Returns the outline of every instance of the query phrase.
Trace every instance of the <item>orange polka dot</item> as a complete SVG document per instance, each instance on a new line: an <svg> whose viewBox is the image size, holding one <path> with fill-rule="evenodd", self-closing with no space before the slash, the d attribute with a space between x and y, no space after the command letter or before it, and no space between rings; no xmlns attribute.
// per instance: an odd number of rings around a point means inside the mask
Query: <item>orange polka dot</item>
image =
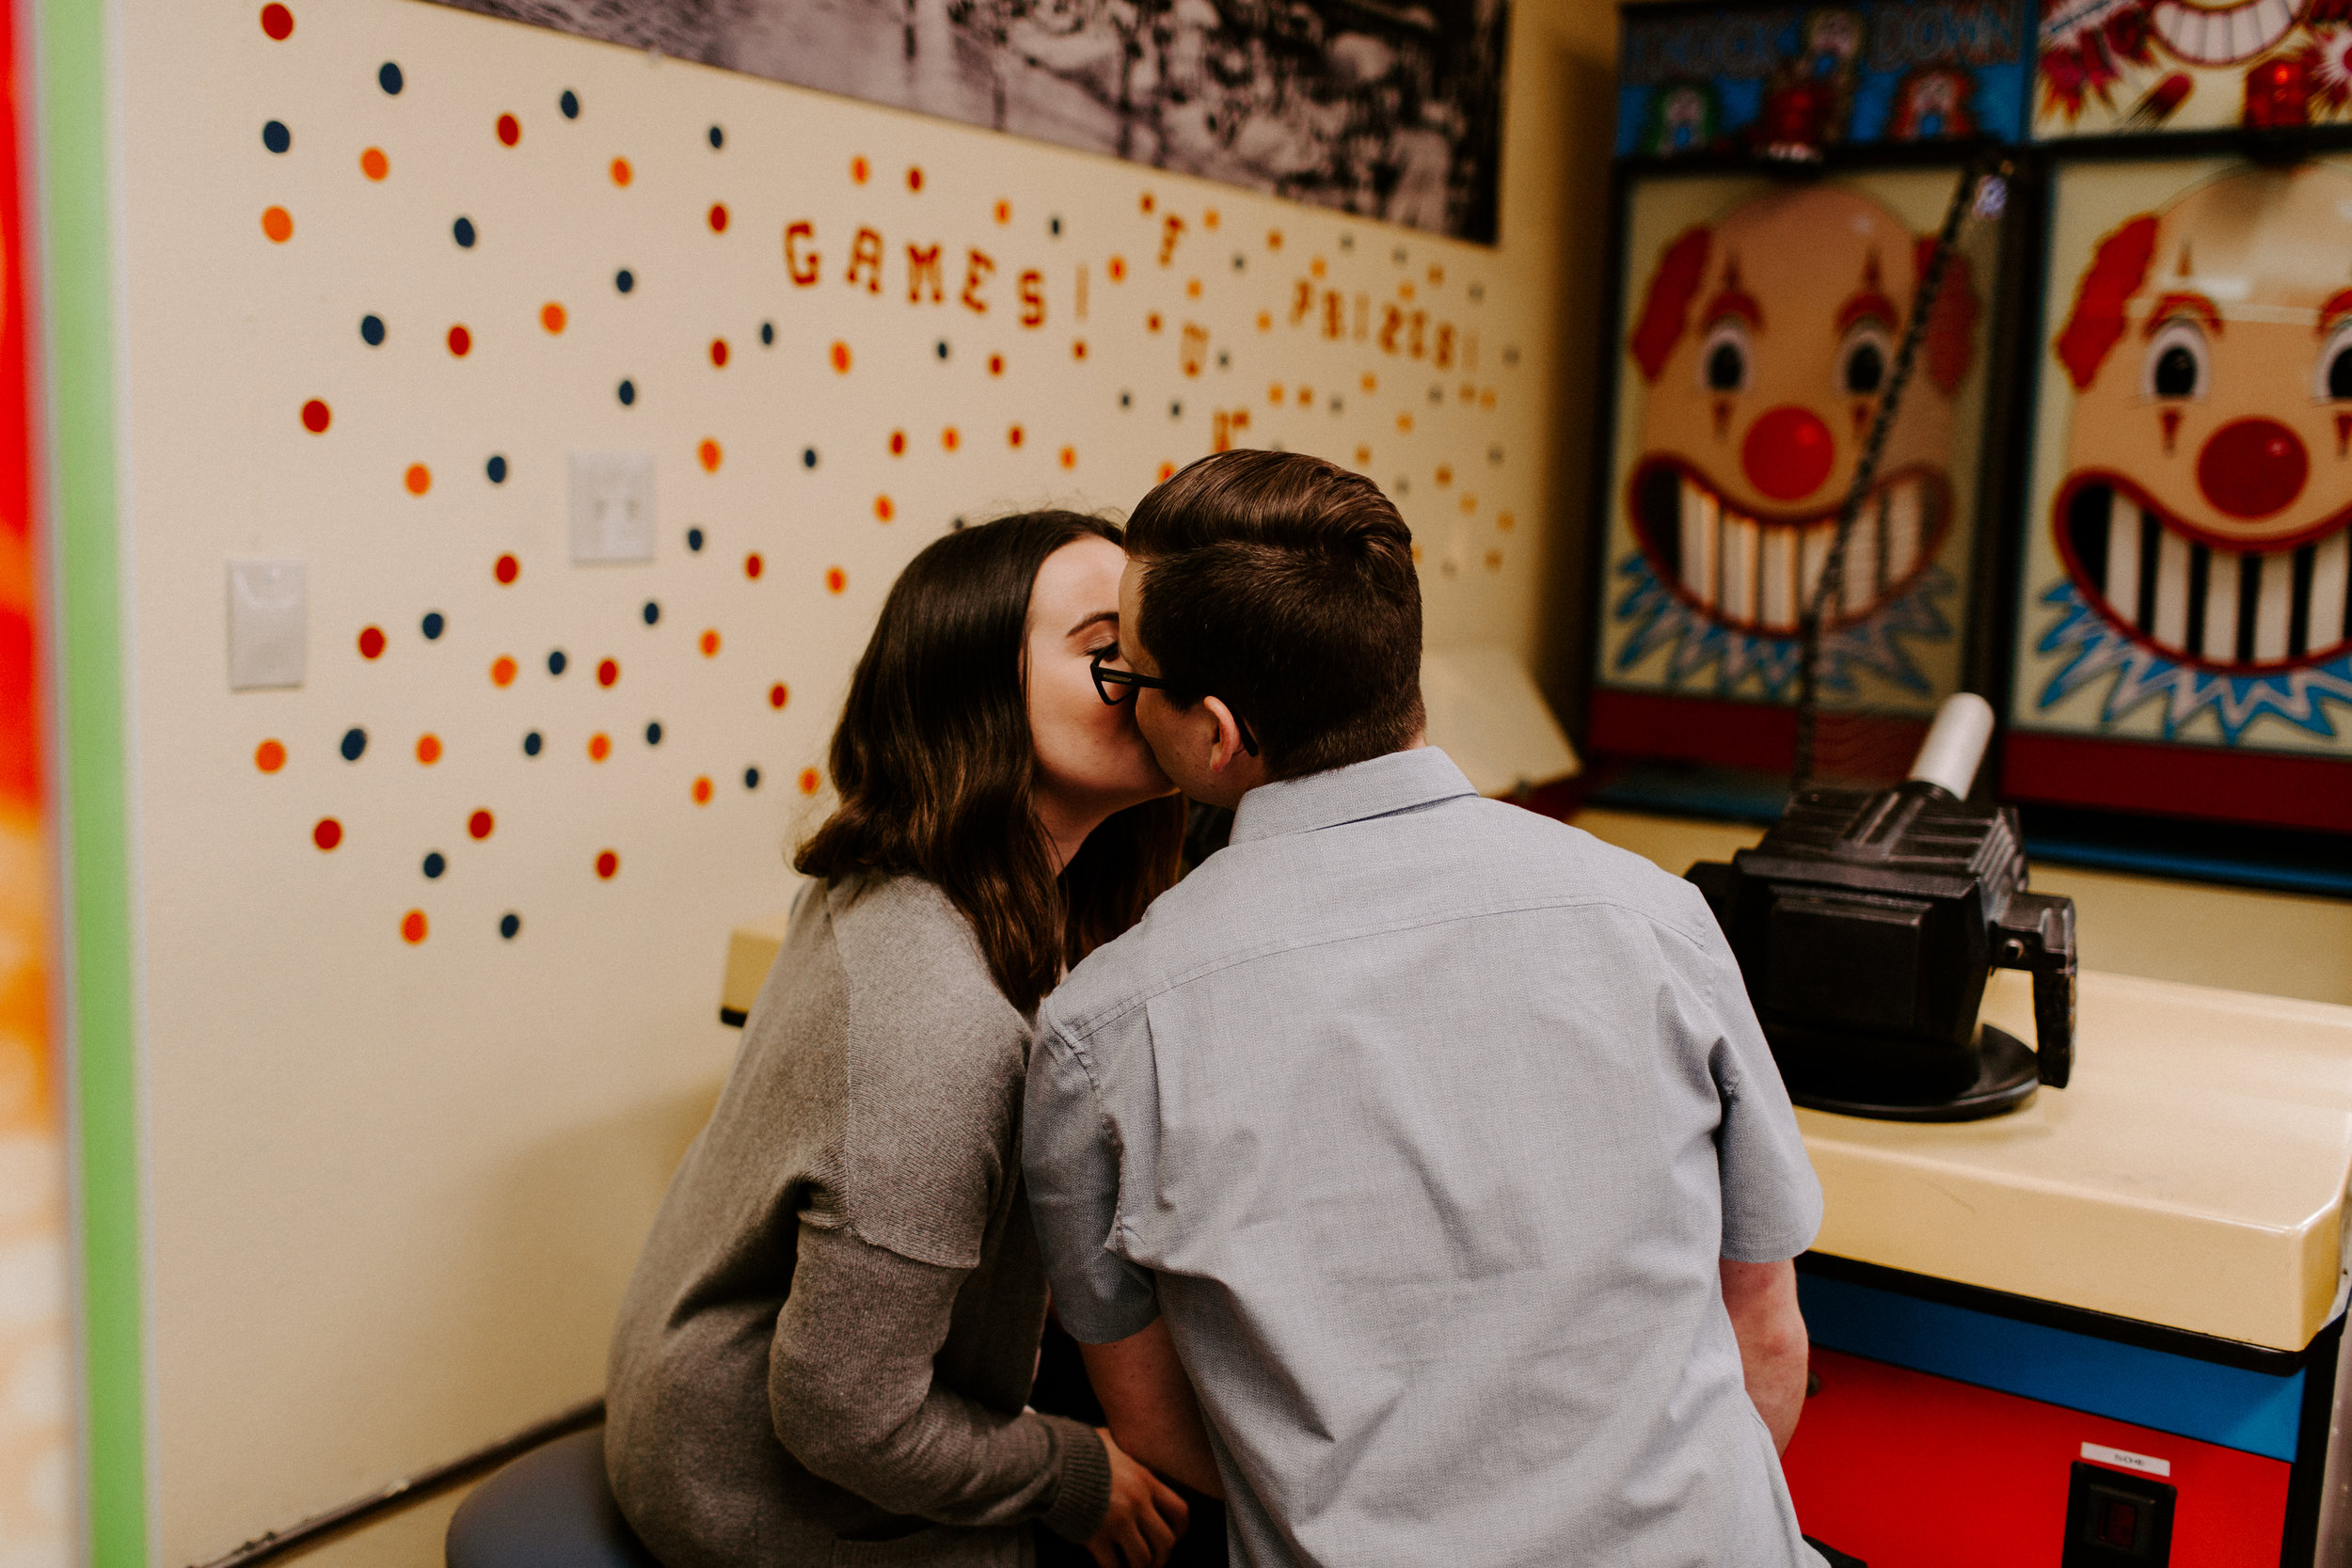
<svg viewBox="0 0 2352 1568"><path fill-rule="evenodd" d="M810 768L803 770L799 778L799 788L803 795L810 796L817 794L821 786L821 776L816 768Z"/></svg>
<svg viewBox="0 0 2352 1568"><path fill-rule="evenodd" d="M422 943L428 933L428 923L425 914L420 910L412 909L404 915L400 927L400 932L405 941L411 944Z"/></svg>
<svg viewBox="0 0 2352 1568"><path fill-rule="evenodd" d="M1073 341L1073 358L1083 360L1087 356L1087 344L1084 339Z"/></svg>
<svg viewBox="0 0 2352 1568"><path fill-rule="evenodd" d="M1279 229L1268 230L1266 238L1267 248L1278 250L1281 247L1283 237Z"/></svg>
<svg viewBox="0 0 2352 1568"><path fill-rule="evenodd" d="M719 633L714 629L706 629L701 635L699 641L699 649L706 657L714 657L720 651L722 641Z"/></svg>
<svg viewBox="0 0 2352 1568"><path fill-rule="evenodd" d="M1485 562L1489 569L1498 569L1502 566L1503 558L1502 552L1496 549L1490 549L1486 553Z"/></svg>
<svg viewBox="0 0 2352 1568"><path fill-rule="evenodd" d="M360 154L359 165L364 176L372 182L381 182L389 176L389 158L381 149L371 146Z"/></svg>
<svg viewBox="0 0 2352 1568"><path fill-rule="evenodd" d="M600 879L609 879L617 873L619 863L617 854L608 848L598 854L595 863L596 873Z"/></svg>
<svg viewBox="0 0 2352 1568"><path fill-rule="evenodd" d="M1206 210L1203 214L1203 223L1205 228L1215 230L1219 226L1220 216L1217 209L1212 208Z"/></svg>
<svg viewBox="0 0 2352 1568"><path fill-rule="evenodd" d="M723 459L723 449L715 439L706 438L699 443L697 450L698 460L706 472L716 472L720 467Z"/></svg>
<svg viewBox="0 0 2352 1568"><path fill-rule="evenodd" d="M1123 257L1114 255L1108 259L1106 269L1107 275L1113 282L1122 281L1125 276L1126 269Z"/></svg>
<svg viewBox="0 0 2352 1568"><path fill-rule="evenodd" d="M1466 515L1475 512L1477 505L1477 499L1474 494L1466 493L1461 496L1459 503L1461 511Z"/></svg>
<svg viewBox="0 0 2352 1568"><path fill-rule="evenodd" d="M274 243L284 243L292 237L294 227L290 214L283 207L273 206L266 208L262 216L262 227L266 237Z"/></svg>
<svg viewBox="0 0 2352 1568"><path fill-rule="evenodd" d="M598 763L605 761L611 753L612 744L609 736L600 731L592 735L587 744L587 752L592 761Z"/></svg>
<svg viewBox="0 0 2352 1568"><path fill-rule="evenodd" d="M691 787L691 798L697 806L707 805L712 798L712 784L708 776L698 776L693 782Z"/></svg>
<svg viewBox="0 0 2352 1568"><path fill-rule="evenodd" d="M1023 427L1017 423L1009 428L1008 435L1009 445L1017 448L1023 445L1025 437L1025 433Z"/></svg>
<svg viewBox="0 0 2352 1568"><path fill-rule="evenodd" d="M1159 482L1164 483L1172 477L1175 471L1175 465L1171 462L1163 461L1159 466L1157 472L1157 478Z"/></svg>
<svg viewBox="0 0 2352 1568"><path fill-rule="evenodd" d="M944 449L950 451L957 451L960 444L960 434L956 427L948 426L943 430L941 438Z"/></svg>
<svg viewBox="0 0 2352 1568"><path fill-rule="evenodd" d="M1314 257L1311 262L1311 275L1317 278L1323 278L1327 274L1327 264L1325 259L1321 257Z"/></svg>
<svg viewBox="0 0 2352 1568"><path fill-rule="evenodd" d="M1434 286L1441 285L1444 279L1444 271L1441 265L1433 264L1428 267L1427 276L1428 282Z"/></svg>
<svg viewBox="0 0 2352 1568"><path fill-rule="evenodd" d="M1297 388L1296 401L1300 406L1307 406L1311 403L1312 399L1311 388L1302 386Z"/></svg>
<svg viewBox="0 0 2352 1568"><path fill-rule="evenodd" d="M490 676L495 686L502 688L510 686L516 677L517 669L516 661L511 657L501 656L495 659L490 669Z"/></svg>
<svg viewBox="0 0 2352 1568"><path fill-rule="evenodd" d="M1375 391L1377 387L1377 378L1375 374L1368 372L1361 377L1360 386L1362 390L1367 393L1372 393Z"/></svg>
<svg viewBox="0 0 2352 1568"><path fill-rule="evenodd" d="M906 448L906 439L904 432L900 430L894 430L890 435L887 445L890 452L893 456L902 455Z"/></svg>
<svg viewBox="0 0 2352 1568"><path fill-rule="evenodd" d="M1401 413L1397 419L1397 427L1400 433L1410 433L1413 427L1413 419L1409 413Z"/></svg>
<svg viewBox="0 0 2352 1568"><path fill-rule="evenodd" d="M1401 299L1411 302L1415 296L1415 286L1409 279L1400 283L1398 292Z"/></svg>
<svg viewBox="0 0 2352 1568"><path fill-rule="evenodd" d="M838 566L828 568L825 577L825 584L829 592L835 594L845 592L848 582L846 572Z"/></svg>
<svg viewBox="0 0 2352 1568"><path fill-rule="evenodd" d="M877 497L873 504L874 514L878 520L884 523L890 522L895 515L895 508L889 497L884 495Z"/></svg>
<svg viewBox="0 0 2352 1568"><path fill-rule="evenodd" d="M1147 214L1154 211L1155 201L1152 194L1146 192L1140 196L1140 211Z"/></svg>
<svg viewBox="0 0 2352 1568"><path fill-rule="evenodd" d="M432 766L439 761L443 753L443 746L437 736L429 732L420 736L416 744L415 752L417 759L421 765Z"/></svg>
<svg viewBox="0 0 2352 1568"><path fill-rule="evenodd" d="M865 156L859 155L852 158L850 165L850 175L853 182L862 184L869 178L870 166Z"/></svg>
<svg viewBox="0 0 2352 1568"><path fill-rule="evenodd" d="M1257 317L1257 327L1262 332L1270 331L1272 325L1272 318L1270 312L1261 311Z"/></svg>
<svg viewBox="0 0 2352 1568"><path fill-rule="evenodd" d="M1450 485L1453 476L1453 472L1450 466L1440 464L1435 471L1435 479L1437 483L1441 486Z"/></svg>
<svg viewBox="0 0 2352 1568"><path fill-rule="evenodd" d="M1490 409L1495 406L1496 395L1490 388L1480 394L1479 404L1482 408Z"/></svg>
<svg viewBox="0 0 2352 1568"><path fill-rule="evenodd" d="M1515 514L1506 510L1498 515L1496 520L1498 529L1502 531L1510 531L1516 525Z"/></svg>
<svg viewBox="0 0 2352 1568"><path fill-rule="evenodd" d="M550 334L561 334L564 329L567 319L565 309L560 303L548 302L542 307L539 317L543 328Z"/></svg>
<svg viewBox="0 0 2352 1568"><path fill-rule="evenodd" d="M1066 446L1060 450L1059 458L1060 466L1067 469L1075 467L1077 461L1077 454L1074 447Z"/></svg>
<svg viewBox="0 0 2352 1568"><path fill-rule="evenodd" d="M1476 389L1473 385L1466 383L1461 386L1459 396L1461 401L1467 404L1474 402L1476 395Z"/></svg>
<svg viewBox="0 0 2352 1568"><path fill-rule="evenodd" d="M784 683L779 682L771 685L768 694L768 699L771 708L780 710L786 706L789 698L788 687Z"/></svg>
<svg viewBox="0 0 2352 1568"><path fill-rule="evenodd" d="M1000 225L1009 223L1011 215L1011 206L1009 201L1001 199L994 203L993 212L994 220Z"/></svg>
<svg viewBox="0 0 2352 1568"><path fill-rule="evenodd" d="M831 362L837 372L847 373L850 368L851 356L849 345L843 341L836 341L832 344L830 352Z"/></svg>
<svg viewBox="0 0 2352 1568"><path fill-rule="evenodd" d="M1155 311L1148 314L1147 319L1147 330L1153 333L1159 332L1162 327L1162 319L1159 313Z"/></svg>
<svg viewBox="0 0 2352 1568"><path fill-rule="evenodd" d="M616 157L611 162L610 174L613 183L617 186L627 187L633 178L633 171L629 163L625 157Z"/></svg>
<svg viewBox="0 0 2352 1568"><path fill-rule="evenodd" d="M1355 452L1355 459L1359 466L1365 466L1370 464L1372 457L1372 451L1368 446L1359 445Z"/></svg>
<svg viewBox="0 0 2352 1568"><path fill-rule="evenodd" d="M420 497L427 493L431 484L431 474L428 467L421 462L408 467L404 477L405 486L409 493Z"/></svg>
<svg viewBox="0 0 2352 1568"><path fill-rule="evenodd" d="M1284 402L1284 388L1278 383L1269 386L1269 402L1274 404L1279 405Z"/></svg>
<svg viewBox="0 0 2352 1568"><path fill-rule="evenodd" d="M263 741L258 746L254 754L255 767L262 772L273 774L281 769L286 760L286 752L282 743L272 737Z"/></svg>
<svg viewBox="0 0 2352 1568"><path fill-rule="evenodd" d="M1188 297L1197 298L1200 296L1201 291L1201 282L1198 277L1187 280L1186 293Z"/></svg>

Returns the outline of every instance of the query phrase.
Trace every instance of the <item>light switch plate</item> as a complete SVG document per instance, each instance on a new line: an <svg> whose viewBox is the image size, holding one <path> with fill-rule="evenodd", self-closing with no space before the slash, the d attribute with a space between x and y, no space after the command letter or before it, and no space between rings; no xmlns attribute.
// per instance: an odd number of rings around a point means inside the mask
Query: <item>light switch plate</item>
<svg viewBox="0 0 2352 1568"><path fill-rule="evenodd" d="M231 690L298 688L306 676L307 603L305 563L301 561L230 560L227 569L230 686Z"/></svg>
<svg viewBox="0 0 2352 1568"><path fill-rule="evenodd" d="M570 557L574 564L628 563L650 562L654 556L654 457L650 451L617 450L573 450L569 454L569 525Z"/></svg>

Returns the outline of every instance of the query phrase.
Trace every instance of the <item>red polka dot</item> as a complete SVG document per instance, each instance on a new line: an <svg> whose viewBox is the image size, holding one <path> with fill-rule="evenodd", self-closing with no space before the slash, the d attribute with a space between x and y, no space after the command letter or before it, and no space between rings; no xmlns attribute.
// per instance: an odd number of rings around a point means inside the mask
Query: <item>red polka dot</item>
<svg viewBox="0 0 2352 1568"><path fill-rule="evenodd" d="M411 944L418 944L424 941L428 933L427 918L421 911L411 909L403 918L400 928L403 939Z"/></svg>
<svg viewBox="0 0 2352 1568"><path fill-rule="evenodd" d="M879 521L886 523L891 521L895 515L895 509L889 496L877 496L874 504L874 513Z"/></svg>
<svg viewBox="0 0 2352 1568"><path fill-rule="evenodd" d="M499 556L494 566L494 575L497 581L502 585L512 585L519 575L519 562L511 554Z"/></svg>
<svg viewBox="0 0 2352 1568"><path fill-rule="evenodd" d="M826 586L829 592L837 594L843 593L847 586L847 576L842 568L835 566L828 569L825 578Z"/></svg>
<svg viewBox="0 0 2352 1568"><path fill-rule="evenodd" d="M1175 467L1172 463L1164 461L1159 467L1157 474L1158 481L1164 483L1172 477L1175 471Z"/></svg>
<svg viewBox="0 0 2352 1568"><path fill-rule="evenodd" d="M1087 342L1082 339L1073 341L1073 358L1084 359L1087 356Z"/></svg>
<svg viewBox="0 0 2352 1568"><path fill-rule="evenodd" d="M849 345L843 341L836 341L832 344L830 352L831 362L837 372L847 373L850 368L851 356Z"/></svg>
<svg viewBox="0 0 2352 1568"><path fill-rule="evenodd" d="M301 420L305 428L312 434L324 434L329 427L331 420L331 410L326 403L318 399L311 399L304 404L301 410Z"/></svg>
<svg viewBox="0 0 2352 1568"><path fill-rule="evenodd" d="M1065 468L1073 468L1077 462L1077 455L1073 447L1064 447L1059 453L1059 463Z"/></svg>
<svg viewBox="0 0 2352 1568"><path fill-rule="evenodd" d="M342 827L337 819L330 816L321 818L314 826L311 836L316 847L323 851L331 851L339 846L343 836Z"/></svg>
<svg viewBox="0 0 2352 1568"><path fill-rule="evenodd" d="M714 203L708 211L707 221L710 228L714 232L724 232L728 226L729 218L728 211L723 203Z"/></svg>
<svg viewBox="0 0 2352 1568"><path fill-rule="evenodd" d="M511 114L501 114L497 119L495 128L498 138L501 144L510 148L516 146L520 139L521 130L518 120Z"/></svg>
<svg viewBox="0 0 2352 1568"><path fill-rule="evenodd" d="M1106 272L1113 282L1122 281L1125 275L1125 264L1121 257L1114 255L1108 260Z"/></svg>
<svg viewBox="0 0 2352 1568"><path fill-rule="evenodd" d="M744 570L748 578L756 579L761 576L764 564L761 556L755 551L745 556Z"/></svg>
<svg viewBox="0 0 2352 1568"><path fill-rule="evenodd" d="M1147 192L1142 194L1140 198L1140 211L1145 214L1151 214L1154 209L1155 204L1154 198L1152 194Z"/></svg>
<svg viewBox="0 0 2352 1568"><path fill-rule="evenodd" d="M474 811L469 818L468 829L469 835L476 840L485 839L492 834L494 827L494 816L487 809Z"/></svg>
<svg viewBox="0 0 2352 1568"><path fill-rule="evenodd" d="M600 732L592 735L587 744L587 752L592 761L601 763L609 758L612 744L609 736Z"/></svg>
<svg viewBox="0 0 2352 1568"><path fill-rule="evenodd" d="M723 460L723 449L715 439L706 438L698 445L697 455L702 467L707 472L716 472Z"/></svg>
<svg viewBox="0 0 2352 1568"><path fill-rule="evenodd" d="M816 768L804 768L799 778L799 786L803 795L814 796L821 786L821 777Z"/></svg>
<svg viewBox="0 0 2352 1568"><path fill-rule="evenodd" d="M421 765L434 766L443 755L443 745L436 735L428 733L420 736L415 749L415 754Z"/></svg>
<svg viewBox="0 0 2352 1568"><path fill-rule="evenodd" d="M721 636L715 629L707 629L701 635L699 641L700 650L706 657L715 657L721 646Z"/></svg>
<svg viewBox="0 0 2352 1568"><path fill-rule="evenodd" d="M922 170L919 166L910 166L907 171L906 180L908 189L913 192L918 192L923 188L924 177Z"/></svg>
<svg viewBox="0 0 2352 1568"><path fill-rule="evenodd" d="M377 626L370 626L363 628L358 639L358 648L363 657L372 660L380 657L386 646L385 634Z"/></svg>
<svg viewBox="0 0 2352 1568"><path fill-rule="evenodd" d="M448 347L453 355L463 357L470 352L472 341L469 331L464 325L454 325L449 330L447 337Z"/></svg>
<svg viewBox="0 0 2352 1568"><path fill-rule="evenodd" d="M597 683L602 687L609 688L615 684L620 674L620 670L616 661L609 657L599 662L596 671Z"/></svg>
<svg viewBox="0 0 2352 1568"><path fill-rule="evenodd" d="M1001 199L994 204L993 214L996 222L1001 225L1009 222L1011 212L1010 202Z"/></svg>
<svg viewBox="0 0 2352 1568"><path fill-rule="evenodd" d="M708 776L699 776L692 782L691 798L698 806L707 804L712 797L712 784Z"/></svg>
<svg viewBox="0 0 2352 1568"><path fill-rule="evenodd" d="M1159 332L1162 327L1162 318L1158 312L1150 312L1147 317L1147 330L1153 333Z"/></svg>
<svg viewBox="0 0 2352 1568"><path fill-rule="evenodd" d="M890 452L895 456L903 454L906 447L906 438L903 431L894 430L890 436L888 443Z"/></svg>
<svg viewBox="0 0 2352 1568"><path fill-rule="evenodd" d="M625 187L629 184L633 177L633 171L629 163L626 158L616 157L611 162L610 174L612 181L617 186Z"/></svg>
<svg viewBox="0 0 2352 1568"><path fill-rule="evenodd" d="M596 872L600 879L609 879L616 874L619 863L617 853L606 848L597 855L595 863Z"/></svg>
<svg viewBox="0 0 2352 1568"><path fill-rule="evenodd" d="M1009 444L1012 447L1017 448L1023 445L1025 438L1025 433L1023 427L1017 423L1009 428L1008 435Z"/></svg>
<svg viewBox="0 0 2352 1568"><path fill-rule="evenodd" d="M709 349L709 356L714 367L723 368L728 363L730 354L729 347L724 339L721 338L712 340Z"/></svg>
<svg viewBox="0 0 2352 1568"><path fill-rule="evenodd" d="M869 178L870 167L866 159L861 155L852 158L850 165L850 173L853 182L862 184Z"/></svg>
<svg viewBox="0 0 2352 1568"><path fill-rule="evenodd" d="M281 41L290 37L294 25L294 18L287 7L281 4L272 3L262 7L260 13L261 25L266 36L275 40Z"/></svg>
<svg viewBox="0 0 2352 1568"><path fill-rule="evenodd" d="M768 697L771 708L781 709L787 705L789 694L787 686L783 683L775 683L770 689Z"/></svg>
<svg viewBox="0 0 2352 1568"><path fill-rule="evenodd" d="M950 425L943 430L941 438L944 449L950 451L958 450L960 443L960 434L956 427Z"/></svg>
<svg viewBox="0 0 2352 1568"><path fill-rule="evenodd" d="M989 372L993 376L1001 376L1004 369L1004 362L1001 354L991 355L988 364Z"/></svg>
<svg viewBox="0 0 2352 1568"><path fill-rule="evenodd" d="M286 760L286 752L283 744L275 738L263 740L257 748L254 758L257 768L265 773L274 773L281 769Z"/></svg>

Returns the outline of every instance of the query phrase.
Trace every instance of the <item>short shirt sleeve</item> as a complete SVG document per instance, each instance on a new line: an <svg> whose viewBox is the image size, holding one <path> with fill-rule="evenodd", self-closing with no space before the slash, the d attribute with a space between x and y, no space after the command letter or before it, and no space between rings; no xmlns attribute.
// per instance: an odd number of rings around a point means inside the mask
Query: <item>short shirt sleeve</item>
<svg viewBox="0 0 2352 1568"><path fill-rule="evenodd" d="M1724 1259L1746 1262L1778 1262L1805 1250L1819 1232L1823 1212L1822 1196L1780 1073L1752 1006L1736 959L1712 917L1707 917L1696 934L1699 990L1710 1071L1722 1099L1722 1119L1717 1135L1723 1221L1720 1252Z"/></svg>
<svg viewBox="0 0 2352 1568"><path fill-rule="evenodd" d="M1085 1046L1055 1024L1050 1000L1041 1013L1026 1078L1022 1143L1027 1195L1057 1314L1065 1329L1083 1343L1107 1343L1140 1332L1160 1315L1153 1275L1112 1251L1119 1227L1120 1148L1100 1101Z"/></svg>

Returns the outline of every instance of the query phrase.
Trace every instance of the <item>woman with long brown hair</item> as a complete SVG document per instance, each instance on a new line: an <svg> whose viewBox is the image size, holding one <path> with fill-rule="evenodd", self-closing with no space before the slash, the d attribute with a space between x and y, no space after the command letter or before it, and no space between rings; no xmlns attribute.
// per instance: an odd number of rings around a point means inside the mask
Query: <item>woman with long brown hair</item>
<svg viewBox="0 0 2352 1568"><path fill-rule="evenodd" d="M798 853L806 886L715 1111L675 1175L622 1306L610 1361L606 1463L623 1512L666 1568L782 1568L828 1563L1027 1566L1047 1530L1109 1568L1157 1565L1184 1524L1184 1503L1095 1428L1025 1410L1048 1303L1021 1180L1017 1131L1032 1011L1064 969L1132 923L1175 876L1184 811L1132 722L1132 705L1105 705L1090 680L1090 659L1116 644L1120 532L1114 525L1071 513L1041 511L950 533L918 553L895 584L853 677L829 761L841 803Z"/></svg>

